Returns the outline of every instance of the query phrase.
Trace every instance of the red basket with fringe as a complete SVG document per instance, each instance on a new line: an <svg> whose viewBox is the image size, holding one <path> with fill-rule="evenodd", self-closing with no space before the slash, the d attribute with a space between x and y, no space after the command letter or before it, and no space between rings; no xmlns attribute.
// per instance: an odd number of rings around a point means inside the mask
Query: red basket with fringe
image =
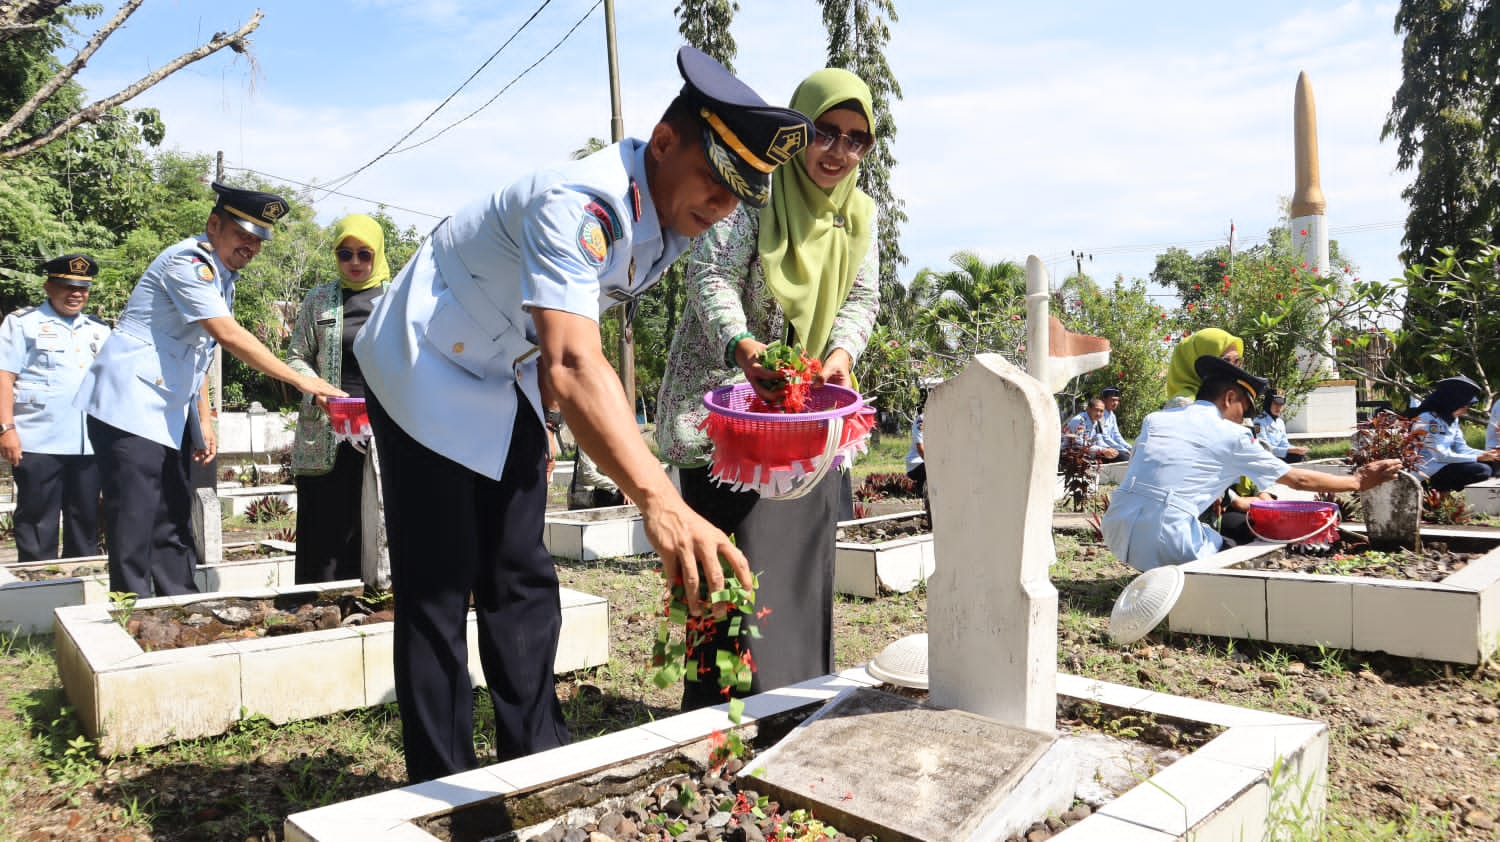
<svg viewBox="0 0 1500 842"><path fill-rule="evenodd" d="M1256 500L1251 502L1247 515L1248 524L1253 534L1265 540L1284 543L1314 543L1331 544L1338 540L1339 509L1335 503L1315 501Z"/></svg>
<svg viewBox="0 0 1500 842"><path fill-rule="evenodd" d="M804 477L818 473L828 449L830 425L837 420L843 424L829 460L828 469L839 468L851 462L855 453L865 451L868 437L875 424L875 412L856 391L829 383L810 390L807 411L794 413L754 412L749 409L756 396L751 386L743 383L713 389L702 400L709 413L702 426L714 445L709 474L719 483L733 485L736 490L753 490L767 497L785 496L798 487Z"/></svg>
<svg viewBox="0 0 1500 842"><path fill-rule="evenodd" d="M349 398L327 397L328 412L333 428L336 441L349 441L360 443L369 440L371 433L365 398Z"/></svg>

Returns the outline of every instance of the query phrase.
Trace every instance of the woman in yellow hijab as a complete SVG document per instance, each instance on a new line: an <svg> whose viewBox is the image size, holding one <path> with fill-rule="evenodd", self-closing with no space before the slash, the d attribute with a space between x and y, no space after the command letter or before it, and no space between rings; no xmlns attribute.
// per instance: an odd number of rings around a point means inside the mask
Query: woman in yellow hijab
<svg viewBox="0 0 1500 842"><path fill-rule="evenodd" d="M366 542L365 529L378 529L377 522L362 528L361 503L367 480L366 453L347 441L336 440L324 399L303 395L292 453L292 467L298 492L296 578L298 584L362 577L362 553L374 552L378 542ZM337 383L351 398L364 398L364 381L351 345L392 275L385 257L384 232L378 221L364 214L352 214L336 222L330 241L340 280L313 287L302 302L292 335L286 362L296 371Z"/></svg>
<svg viewBox="0 0 1500 842"><path fill-rule="evenodd" d="M700 400L707 390L748 378L763 398L776 397L758 381L777 376L756 362L771 341L798 343L821 360L826 381L851 386L853 366L865 348L879 308L875 202L857 187L858 164L875 142L872 100L868 86L851 72L833 68L816 71L799 85L789 105L813 119L815 132L810 145L772 175L771 201L762 210L742 206L695 241L685 275L686 304L672 343L658 404L658 441L662 458L678 468L684 500L708 520L731 535L760 575L757 603L774 612L757 623L762 637L749 643L757 669L750 692L779 687L832 671L832 611L836 521L844 474L832 470L808 495L793 502L762 499L757 493L716 485L707 472L712 447L700 426L706 413ZM698 650L708 655L699 679L685 684L683 706L689 708L721 703L712 653L731 644L722 623L717 644Z"/></svg>
<svg viewBox="0 0 1500 842"><path fill-rule="evenodd" d="M1221 357L1236 365L1240 365L1243 357L1243 341L1220 328L1205 328L1190 335L1175 348L1170 360L1167 378L1167 407L1193 403L1201 381L1195 370L1196 360L1201 356Z"/></svg>

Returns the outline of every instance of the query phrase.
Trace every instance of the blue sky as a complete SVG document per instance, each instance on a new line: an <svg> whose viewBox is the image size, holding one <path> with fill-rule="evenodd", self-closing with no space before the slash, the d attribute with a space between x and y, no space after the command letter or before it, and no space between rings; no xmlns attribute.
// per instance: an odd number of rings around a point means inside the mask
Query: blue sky
<svg viewBox="0 0 1500 842"><path fill-rule="evenodd" d="M1225 240L1233 218L1241 244L1254 244L1274 224L1293 187L1292 107L1298 71L1308 72L1317 99L1323 184L1332 234L1367 279L1396 276L1408 175L1395 173L1395 145L1378 137L1400 75L1400 43L1392 28L1395 3L1194 2L1023 4L970 0L920 4L899 0L888 57L905 95L893 108L898 130L893 188L907 203L905 278L924 267L942 268L960 248L1019 262L1036 253L1058 277L1072 270L1074 249L1094 255L1084 270L1098 279L1146 277L1157 253L1174 244L1195 253ZM349 0L260 0L266 18L252 38L254 61L223 51L171 77L131 104L160 108L168 126L167 146L195 152L224 151L228 164L300 182L327 183L376 157L426 116L529 18L543 0ZM411 139L420 141L479 107L560 42L555 52L477 115L427 145L384 158L341 189L357 198L313 193L320 219L387 203L397 220L421 228L530 169L562 160L592 136L609 136L603 9L592 0L553 0L475 80ZM97 54L79 80L100 97L247 18L255 6L250 0L151 0ZM771 102L784 102L799 79L823 64L826 40L815 0L743 0L734 24L737 72ZM672 55L680 42L670 0L618 0L616 12L626 134L644 135L680 85Z"/></svg>

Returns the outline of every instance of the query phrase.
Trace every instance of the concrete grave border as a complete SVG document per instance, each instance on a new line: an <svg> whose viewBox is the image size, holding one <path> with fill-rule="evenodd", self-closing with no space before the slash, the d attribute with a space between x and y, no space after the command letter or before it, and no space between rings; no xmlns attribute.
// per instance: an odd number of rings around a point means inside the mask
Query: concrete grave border
<svg viewBox="0 0 1500 842"><path fill-rule="evenodd" d="M887 592L906 593L931 578L935 568L934 537L929 533L875 543L836 542L834 586L837 593L875 599ZM839 522L838 527L868 524L919 516L925 513L919 509Z"/></svg>
<svg viewBox="0 0 1500 842"><path fill-rule="evenodd" d="M52 633L55 609L66 606L109 603L108 573L102 570L99 574L76 577L65 577L37 582L13 580L0 575L0 632L26 635ZM242 542L226 545L226 551L261 543L284 554L248 560L197 566L194 577L200 590L206 593L244 588L289 587L295 582L294 544L268 539L257 542ZM61 565L108 561L106 556L91 556L51 561L16 563L0 566L4 572Z"/></svg>
<svg viewBox="0 0 1500 842"><path fill-rule="evenodd" d="M548 512L545 517L544 544L551 554L560 558L582 561L589 561L655 553L646 538L643 519L635 505L623 506Z"/></svg>
<svg viewBox="0 0 1500 842"><path fill-rule="evenodd" d="M1280 545L1257 541L1182 565L1186 584L1167 621L1171 631L1358 651L1381 651L1395 655L1470 664L1481 663L1500 646L1500 546L1440 582L1433 583L1359 577L1238 569L1234 566L1280 549ZM1423 538L1474 537L1500 539L1500 529L1422 526ZM1363 531L1361 524L1345 524L1344 530Z"/></svg>
<svg viewBox="0 0 1500 842"><path fill-rule="evenodd" d="M1312 828L1320 822L1327 791L1328 729L1324 723L1058 674L1059 695L1123 709L1221 726L1227 730L1201 748L1166 768L1052 838L1061 842L1162 842L1191 835L1196 839L1267 839L1279 821ZM734 727L722 707L697 710L512 761L291 815L283 831L288 842L362 842L375 839L402 842L434 842L416 822L488 799L530 790L703 739L713 732ZM744 722L827 701L844 689L873 684L863 669L852 669L747 698Z"/></svg>
<svg viewBox="0 0 1500 842"><path fill-rule="evenodd" d="M101 757L173 741L221 734L242 719L261 714L277 724L395 701L393 669L393 623L228 642L157 652L145 652L115 619L109 606L96 604L56 608L56 657L65 693ZM562 632L554 667L558 673L600 665L609 661L608 607L605 599L561 588ZM227 597L265 598L358 587L358 579L316 585L141 599L135 610L176 605ZM476 620L471 612L468 630L470 675L477 687L485 683L478 654Z"/></svg>

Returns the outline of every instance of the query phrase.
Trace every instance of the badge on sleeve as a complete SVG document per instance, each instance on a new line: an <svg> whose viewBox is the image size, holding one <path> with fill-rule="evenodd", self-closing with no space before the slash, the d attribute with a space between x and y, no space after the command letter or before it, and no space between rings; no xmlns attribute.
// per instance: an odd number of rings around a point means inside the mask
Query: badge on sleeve
<svg viewBox="0 0 1500 842"><path fill-rule="evenodd" d="M597 218L592 215L585 215L580 222L577 239L581 251L586 260L593 266L602 266L606 260L608 248L608 240L602 226Z"/></svg>
<svg viewBox="0 0 1500 842"><path fill-rule="evenodd" d="M205 263L195 261L196 265L196 273L198 278L203 281L210 282L214 280L214 273L212 268Z"/></svg>

